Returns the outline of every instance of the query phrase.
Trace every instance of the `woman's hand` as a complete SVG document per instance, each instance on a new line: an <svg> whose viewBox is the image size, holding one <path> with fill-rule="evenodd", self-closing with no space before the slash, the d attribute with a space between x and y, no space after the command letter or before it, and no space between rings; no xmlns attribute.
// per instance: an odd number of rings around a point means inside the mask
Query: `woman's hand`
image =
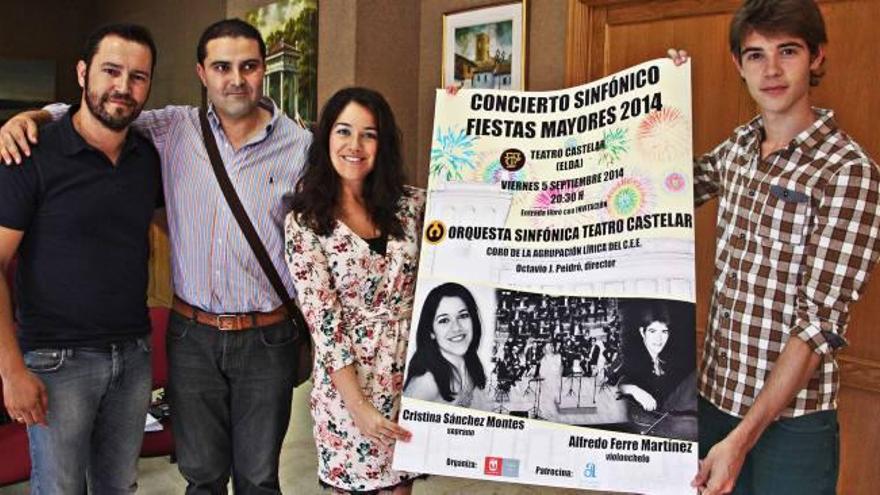
<svg viewBox="0 0 880 495"><path fill-rule="evenodd" d="M351 414L355 424L362 434L373 440L381 443L390 445L395 440L407 442L411 439L411 433L394 422L384 417L370 402L365 399L361 399L356 406L351 409Z"/></svg>
<svg viewBox="0 0 880 495"><path fill-rule="evenodd" d="M343 400L351 415L356 427L367 437L379 443L390 445L394 440L409 441L411 437L411 433L383 416L364 395L359 385L354 365L348 365L331 373L333 383L342 396Z"/></svg>
<svg viewBox="0 0 880 495"><path fill-rule="evenodd" d="M461 88L461 86L454 84L450 84L445 87L446 94L453 96L455 96Z"/></svg>

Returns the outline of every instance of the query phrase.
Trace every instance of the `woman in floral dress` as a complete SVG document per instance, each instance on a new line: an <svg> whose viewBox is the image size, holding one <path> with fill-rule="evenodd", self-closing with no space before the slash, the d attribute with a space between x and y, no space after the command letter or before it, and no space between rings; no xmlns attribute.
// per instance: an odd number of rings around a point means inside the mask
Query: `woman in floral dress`
<svg viewBox="0 0 880 495"><path fill-rule="evenodd" d="M396 424L402 389L405 355L413 300L424 199L423 191L404 186L398 129L388 103L379 93L363 88L350 88L339 91L325 104L308 157L308 163L285 224L287 262L297 288L297 296L315 342L314 386L310 401L318 458L318 475L322 484L338 491L356 493L391 491L396 494L409 494L415 474L391 470L394 440L408 441L411 434Z"/></svg>

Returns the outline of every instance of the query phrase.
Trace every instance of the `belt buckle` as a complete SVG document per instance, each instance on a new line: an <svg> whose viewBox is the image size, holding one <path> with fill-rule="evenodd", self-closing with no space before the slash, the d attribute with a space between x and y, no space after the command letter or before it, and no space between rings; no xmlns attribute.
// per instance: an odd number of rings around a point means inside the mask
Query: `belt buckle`
<svg viewBox="0 0 880 495"><path fill-rule="evenodd" d="M238 327L237 323L238 321L238 315L232 314L221 314L217 316L217 326L218 330L225 331L236 330Z"/></svg>

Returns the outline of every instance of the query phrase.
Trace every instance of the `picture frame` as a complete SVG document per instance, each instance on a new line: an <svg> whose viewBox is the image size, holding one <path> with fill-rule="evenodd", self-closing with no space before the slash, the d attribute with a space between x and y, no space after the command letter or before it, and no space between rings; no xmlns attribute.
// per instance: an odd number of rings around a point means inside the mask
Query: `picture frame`
<svg viewBox="0 0 880 495"><path fill-rule="evenodd" d="M277 0L246 12L244 20L259 30L266 44L266 70L263 82L264 94L275 102L284 114L291 118L305 129L318 120L317 85L318 29L318 0Z"/></svg>
<svg viewBox="0 0 880 495"><path fill-rule="evenodd" d="M443 17L443 28L441 80L443 88L453 84L465 88L512 90L526 90L527 14L527 0L511 2L445 13Z"/></svg>

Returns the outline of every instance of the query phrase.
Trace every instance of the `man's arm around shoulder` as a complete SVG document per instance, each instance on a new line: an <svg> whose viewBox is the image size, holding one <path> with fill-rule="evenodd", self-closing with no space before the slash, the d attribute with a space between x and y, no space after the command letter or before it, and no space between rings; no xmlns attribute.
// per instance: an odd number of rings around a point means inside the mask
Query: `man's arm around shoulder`
<svg viewBox="0 0 880 495"><path fill-rule="evenodd" d="M24 158L30 155L31 151L30 146L38 143L38 126L51 122L52 118L51 114L44 110L30 110L15 115L0 128L0 157L6 165L21 164Z"/></svg>
<svg viewBox="0 0 880 495"><path fill-rule="evenodd" d="M40 110L32 110L23 112L16 115L0 128L0 158L6 166L14 164L20 165L25 157L30 156L32 146L37 144L39 132L38 127L44 124L59 120L69 109L71 105L60 103L53 103ZM160 109L142 111L136 120L132 123L132 127L140 132L158 147L163 143L173 122L183 117L190 111L192 107L182 106L167 106Z"/></svg>

